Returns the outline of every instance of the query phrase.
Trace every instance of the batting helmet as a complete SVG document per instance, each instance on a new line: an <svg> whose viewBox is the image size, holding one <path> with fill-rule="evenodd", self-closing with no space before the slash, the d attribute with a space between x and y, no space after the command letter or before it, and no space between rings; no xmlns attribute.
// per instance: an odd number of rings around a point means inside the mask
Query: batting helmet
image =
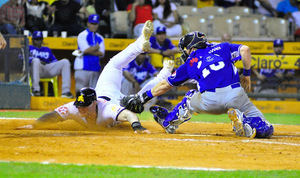
<svg viewBox="0 0 300 178"><path fill-rule="evenodd" d="M82 107L86 107L89 106L92 102L96 100L97 96L96 98L96 93L94 89L87 87L80 89L79 95L76 98L76 102L75 100L74 104L77 108L78 106Z"/></svg>
<svg viewBox="0 0 300 178"><path fill-rule="evenodd" d="M182 37L181 38L178 46L182 53L181 59L184 61L186 61L188 57L188 55L185 51L185 49L190 50L188 49L195 48L206 48L207 44L207 38L205 34L198 31L194 31L187 34Z"/></svg>

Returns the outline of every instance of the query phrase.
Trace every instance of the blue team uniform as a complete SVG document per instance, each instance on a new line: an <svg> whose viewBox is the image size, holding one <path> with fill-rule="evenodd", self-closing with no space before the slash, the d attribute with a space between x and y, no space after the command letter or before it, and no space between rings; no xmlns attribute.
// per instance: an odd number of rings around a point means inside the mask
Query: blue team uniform
<svg viewBox="0 0 300 178"><path fill-rule="evenodd" d="M147 58L142 65L138 65L135 60L134 60L128 64L128 67L123 70L126 70L132 74L137 82L140 84L141 84L147 79L154 76L154 75L157 71L149 61Z"/></svg>
<svg viewBox="0 0 300 178"><path fill-rule="evenodd" d="M55 56L53 54L50 48L46 47L44 47L38 48L32 45L30 45L29 48L29 53L30 51L29 57L29 61L30 65L32 63L32 59L35 58L39 58L42 64L48 64L54 62L58 61L57 60Z"/></svg>
<svg viewBox="0 0 300 178"><path fill-rule="evenodd" d="M155 36L151 36L149 40L151 44L151 48L165 51L169 49L172 49L176 48L172 43L170 39L166 38L163 44L164 45L160 45L157 41L156 37Z"/></svg>
<svg viewBox="0 0 300 178"><path fill-rule="evenodd" d="M196 51L192 52L186 62L177 69L176 73L168 78L169 84L173 86L177 86L181 84L190 79L195 79L198 83L199 90L201 93L208 90L213 90L216 88L221 88L239 82L239 76L236 68L233 64L234 61L242 59L238 54L239 47L242 45L224 43L215 45L211 44L205 49L199 49Z"/></svg>
<svg viewBox="0 0 300 178"><path fill-rule="evenodd" d="M262 138L269 137L273 134L273 126L265 119L263 115L253 104L249 99L243 88L240 85L239 75L235 66L234 67L234 62L241 59L239 48L243 45L224 43L218 44L210 44L205 48L198 49L190 54L186 62L177 69L176 73L169 77L168 76L167 82L174 87L182 84L189 79L195 79L198 83L198 88L199 92L192 91L187 93L183 100L175 106L175 108L168 114L163 123L163 127L167 127L170 123L170 122L178 119L178 115L184 108L188 107L190 111L201 112L206 112L214 114L219 114L226 113L229 108L235 108L244 113L243 119L242 120L243 124L247 124L256 129L256 137ZM189 117L184 120L187 121ZM188 104L189 97L190 100Z"/></svg>

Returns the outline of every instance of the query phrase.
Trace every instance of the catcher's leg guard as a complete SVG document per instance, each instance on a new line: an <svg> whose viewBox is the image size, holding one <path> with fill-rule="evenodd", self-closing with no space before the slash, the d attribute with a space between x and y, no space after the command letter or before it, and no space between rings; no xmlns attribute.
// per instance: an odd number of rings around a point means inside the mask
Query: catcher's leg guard
<svg viewBox="0 0 300 178"><path fill-rule="evenodd" d="M188 103L190 99L196 92L196 90L190 90L189 93L188 91L182 101L175 106L173 110L172 110L169 114L167 109L157 106L153 106L149 109L154 115L154 117L157 123L158 123L165 129L167 133L175 133L175 132L179 125L191 119L191 112L190 112L188 107Z"/></svg>
<svg viewBox="0 0 300 178"><path fill-rule="evenodd" d="M272 125L267 121L262 119L263 118L257 117L244 117L243 122L244 128L247 125L252 128L256 130L256 138L269 138L273 135L274 129Z"/></svg>
<svg viewBox="0 0 300 178"><path fill-rule="evenodd" d="M168 124L177 125L177 126L191 119L191 114L188 108L188 107L187 103L188 99L187 97L184 97L182 101L176 105L174 109L170 112L166 118L166 119L163 124L165 125L163 126L167 126Z"/></svg>
<svg viewBox="0 0 300 178"><path fill-rule="evenodd" d="M175 106L174 108L168 115L163 123L164 126L166 126L170 124L173 125L178 126L183 123L191 119L191 115L192 115L191 111L189 110L189 106L188 106L190 99L196 92L196 90L191 90L189 91L188 91L182 101Z"/></svg>
<svg viewBox="0 0 300 178"><path fill-rule="evenodd" d="M163 124L163 123L165 119L168 115L169 114L167 109L159 106L151 106L150 109L150 111L153 115L155 120L158 124L162 126L162 127L167 133L171 133L171 134L175 133L175 132L178 127L179 126L170 125L169 123L169 125L165 127Z"/></svg>

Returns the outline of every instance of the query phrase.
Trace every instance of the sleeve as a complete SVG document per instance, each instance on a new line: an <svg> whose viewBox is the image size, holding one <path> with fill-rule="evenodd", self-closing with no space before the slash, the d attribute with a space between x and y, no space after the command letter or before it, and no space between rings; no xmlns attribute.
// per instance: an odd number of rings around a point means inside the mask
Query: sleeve
<svg viewBox="0 0 300 178"><path fill-rule="evenodd" d="M170 3L171 7L172 12L173 11L177 10L177 7L174 3Z"/></svg>
<svg viewBox="0 0 300 178"><path fill-rule="evenodd" d="M277 11L279 12L283 12L284 14L284 8L283 1L281 2L279 2L276 8Z"/></svg>
<svg viewBox="0 0 300 178"><path fill-rule="evenodd" d="M130 71L131 69L132 68L133 68L132 62L134 61L130 62L123 70Z"/></svg>
<svg viewBox="0 0 300 178"><path fill-rule="evenodd" d="M117 121L117 119L120 113L124 110L125 110L125 108L117 104L115 104L108 102L102 109L101 118L102 116L103 120L114 119L112 120Z"/></svg>
<svg viewBox="0 0 300 178"><path fill-rule="evenodd" d="M229 45L229 49L231 54L230 53L231 57L231 61L233 62L237 62L235 61L241 60L241 58L240 49L242 45L240 44L225 43L228 45Z"/></svg>
<svg viewBox="0 0 300 178"><path fill-rule="evenodd" d="M188 65L187 62L185 63L178 68L172 75L167 78L167 82L172 86L178 86L180 85L189 79L189 75L187 75L187 69Z"/></svg>
<svg viewBox="0 0 300 178"><path fill-rule="evenodd" d="M129 4L127 7L127 11L130 12L132 9L132 4Z"/></svg>
<svg viewBox="0 0 300 178"><path fill-rule="evenodd" d="M52 62L57 61L57 60L53 53L52 54L52 50L49 48L48 48L50 56L49 57L51 61Z"/></svg>
<svg viewBox="0 0 300 178"><path fill-rule="evenodd" d="M79 50L83 52L84 51L88 48L90 47L86 39L86 35L84 33L80 33L77 38L77 41Z"/></svg>
<svg viewBox="0 0 300 178"><path fill-rule="evenodd" d="M170 39L167 39L168 43L168 49L172 49L176 48L172 43Z"/></svg>
<svg viewBox="0 0 300 178"><path fill-rule="evenodd" d="M156 49L160 49L160 48L157 43L156 37L152 36L151 38L150 36L150 42L151 48Z"/></svg>
<svg viewBox="0 0 300 178"><path fill-rule="evenodd" d="M153 14L158 14L159 12L158 11L158 7L157 7L153 9L152 10Z"/></svg>
<svg viewBox="0 0 300 178"><path fill-rule="evenodd" d="M56 111L63 119L64 120L68 120L70 115L75 111L75 106L72 104L75 102L72 102L68 103L64 105L60 106L53 111Z"/></svg>
<svg viewBox="0 0 300 178"><path fill-rule="evenodd" d="M105 47L104 38L103 37L99 35L102 40L102 42L98 45L100 46L99 51L104 54L103 55L104 57L105 53Z"/></svg>

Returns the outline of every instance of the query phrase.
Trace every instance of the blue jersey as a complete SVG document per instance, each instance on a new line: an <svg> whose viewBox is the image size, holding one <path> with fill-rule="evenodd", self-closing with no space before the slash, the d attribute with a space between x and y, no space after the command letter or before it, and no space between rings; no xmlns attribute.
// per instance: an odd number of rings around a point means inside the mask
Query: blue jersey
<svg viewBox="0 0 300 178"><path fill-rule="evenodd" d="M138 65L135 60L134 60L128 64L128 67L123 70L126 70L132 74L137 82L140 84L144 82L147 79L153 76L157 71L149 61L147 58L141 65Z"/></svg>
<svg viewBox="0 0 300 178"><path fill-rule="evenodd" d="M217 88L221 88L239 82L239 76L236 68L233 63L241 58L239 50L242 45L238 44L222 43L217 44L208 44L207 48L202 49L198 49L190 54L186 62L177 69L176 73L175 73L167 79L170 85L177 86L181 84L190 79L195 79L198 83L199 90L201 93L207 90L211 90Z"/></svg>
<svg viewBox="0 0 300 178"><path fill-rule="evenodd" d="M33 58L39 58L42 63L47 63L45 64L51 63L57 61L57 60L53 54L50 48L46 47L44 47L38 48L32 45L30 45L29 48L29 63L31 64Z"/></svg>
<svg viewBox="0 0 300 178"><path fill-rule="evenodd" d="M149 40L151 44L151 48L165 51L168 49L172 49L176 48L172 43L170 39L165 39L165 40L163 44L164 45L160 45L157 41L157 40L155 36L151 36Z"/></svg>

